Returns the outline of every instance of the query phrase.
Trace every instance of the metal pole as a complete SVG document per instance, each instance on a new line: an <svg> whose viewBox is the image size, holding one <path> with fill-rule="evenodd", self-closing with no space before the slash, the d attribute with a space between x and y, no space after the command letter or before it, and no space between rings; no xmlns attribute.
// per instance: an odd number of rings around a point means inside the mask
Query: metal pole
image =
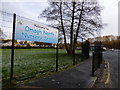
<svg viewBox="0 0 120 90"><path fill-rule="evenodd" d="M75 65L75 40L74 38L73 49L73 65ZM74 37L75 39L75 35L74 33Z"/></svg>
<svg viewBox="0 0 120 90"><path fill-rule="evenodd" d="M100 52L101 56L100 54L101 58L101 64L102 62L102 45L100 40Z"/></svg>
<svg viewBox="0 0 120 90"><path fill-rule="evenodd" d="M57 42L56 53L56 72L58 72L58 44Z"/></svg>
<svg viewBox="0 0 120 90"><path fill-rule="evenodd" d="M101 60L101 50L100 41L98 44L98 54L99 52L98 59L98 68L100 68Z"/></svg>
<svg viewBox="0 0 120 90"><path fill-rule="evenodd" d="M14 45L15 33L15 28L16 18L16 14L13 14L13 28L12 39L12 43L11 56L11 64L10 73L11 71L10 78L10 85L13 78L13 74L14 62Z"/></svg>
<svg viewBox="0 0 120 90"><path fill-rule="evenodd" d="M82 55L83 53L83 37L82 39Z"/></svg>
<svg viewBox="0 0 120 90"><path fill-rule="evenodd" d="M94 77L94 52L92 52L92 56L93 54L92 59L92 77Z"/></svg>
<svg viewBox="0 0 120 90"><path fill-rule="evenodd" d="M88 57L89 59L89 54L90 46L90 42L88 40Z"/></svg>

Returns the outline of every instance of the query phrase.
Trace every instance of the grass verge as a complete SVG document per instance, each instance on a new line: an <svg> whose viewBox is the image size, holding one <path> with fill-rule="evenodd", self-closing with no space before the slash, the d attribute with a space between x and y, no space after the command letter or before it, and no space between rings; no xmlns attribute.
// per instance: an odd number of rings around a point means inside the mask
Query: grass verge
<svg viewBox="0 0 120 90"><path fill-rule="evenodd" d="M56 49L40 49L36 48L38 49L15 49L14 66L14 77L13 84L15 85L19 83L23 83L27 81L29 81L33 79L36 79L41 77L45 77L52 74L57 73L55 72L56 60ZM9 86L10 75L11 53L11 49L0 49L1 52L2 50L2 77L3 87ZM66 54L66 50L62 49L59 49L59 58L58 56L59 64L59 72L67 69L73 66L72 63L72 54L71 56ZM76 56L75 54L76 60L76 64L80 63L83 59L80 54L81 54L81 51L77 50L79 51L76 51Z"/></svg>

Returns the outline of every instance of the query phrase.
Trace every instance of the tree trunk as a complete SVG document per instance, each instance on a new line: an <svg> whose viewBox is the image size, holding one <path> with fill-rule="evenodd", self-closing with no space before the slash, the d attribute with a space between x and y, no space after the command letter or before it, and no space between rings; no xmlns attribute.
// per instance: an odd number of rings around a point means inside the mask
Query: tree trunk
<svg viewBox="0 0 120 90"><path fill-rule="evenodd" d="M63 33L64 39L64 40L65 47L68 53L68 50L69 52L68 47L66 43L66 36L64 27L63 23L62 12L62 2L60 2L60 15L61 19L60 17L61 21L61 24Z"/></svg>
<svg viewBox="0 0 120 90"><path fill-rule="evenodd" d="M67 52L68 55L73 55L73 49L68 49Z"/></svg>
<svg viewBox="0 0 120 90"><path fill-rule="evenodd" d="M68 54L72 54L73 48L73 32L74 20L75 7L76 2L73 2L73 4L72 17L71 27L70 36L70 46Z"/></svg>
<svg viewBox="0 0 120 90"><path fill-rule="evenodd" d="M61 24L64 38L64 42L67 53L67 54L72 55L73 53L73 43L76 47L78 33L80 26L81 20L82 10L80 14L78 27L76 33L76 37L74 37L74 44L73 41L73 32L74 20L75 6L76 2L73 2L72 18L71 27L70 31L71 29L70 34L70 47L67 46L66 41L66 36L64 27L63 23L62 12L62 2L60 2L60 15L61 19L60 17L61 20ZM83 10L83 6L84 2L82 2L82 8Z"/></svg>
<svg viewBox="0 0 120 90"><path fill-rule="evenodd" d="M76 31L76 35L74 39L74 44L76 49L77 40L78 34L80 28L82 16L84 4L84 0L83 0L82 4L82 8L80 13L78 26Z"/></svg>

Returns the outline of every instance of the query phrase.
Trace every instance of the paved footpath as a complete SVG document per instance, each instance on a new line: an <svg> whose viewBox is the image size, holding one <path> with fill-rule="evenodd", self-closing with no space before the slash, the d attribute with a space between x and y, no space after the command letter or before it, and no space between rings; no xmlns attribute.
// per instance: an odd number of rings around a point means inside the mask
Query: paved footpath
<svg viewBox="0 0 120 90"><path fill-rule="evenodd" d="M81 63L81 64L74 67L65 71L56 73L55 75L52 75L48 77L38 79L34 81L28 83L21 86L18 87L20 88L90 88L94 83L96 79L96 77L91 77L91 70L92 66L91 68L92 64L91 66L92 62L90 57L89 59Z"/></svg>

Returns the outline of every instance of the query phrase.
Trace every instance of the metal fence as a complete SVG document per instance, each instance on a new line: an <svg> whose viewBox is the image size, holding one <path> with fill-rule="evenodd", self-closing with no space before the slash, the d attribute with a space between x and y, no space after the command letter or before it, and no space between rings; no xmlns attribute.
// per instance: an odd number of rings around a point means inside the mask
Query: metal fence
<svg viewBox="0 0 120 90"><path fill-rule="evenodd" d="M12 34L13 22L13 14L2 11L0 11L0 28L3 32L2 37L0 37L1 38L7 39L11 39L12 38Z"/></svg>
<svg viewBox="0 0 120 90"><path fill-rule="evenodd" d="M95 44L95 46L93 46L94 49L92 53L93 57L92 55L92 76L94 77L95 70L96 72L99 67L100 69L100 66L102 62L102 51L101 42L97 42L99 43Z"/></svg>
<svg viewBox="0 0 120 90"><path fill-rule="evenodd" d="M82 43L82 53L85 58L89 58L89 52L90 46L90 42L86 40L86 41Z"/></svg>
<svg viewBox="0 0 120 90"><path fill-rule="evenodd" d="M75 54L74 59L73 61L73 55L69 56L64 48L63 49L59 49L60 45L59 43L58 48L56 51L57 45L49 44L47 44L43 46L45 47L41 47L41 46L25 48L26 47L28 47L29 46L25 46L24 48L14 49L14 56L13 73L13 81L12 83L14 84L26 81L26 80L30 80L31 78L35 78L42 77L45 75L49 75L53 73L54 72L59 71L63 71L61 70L66 69L69 67L74 65L72 64L76 64L82 61L80 56L81 52L80 50L75 50ZM11 46L8 48L0 49L1 52L2 50L2 75L3 87L10 84L10 77L11 69L10 71L11 65ZM0 11L0 15L2 16L0 19L0 27L3 32L3 33L2 37L4 41L5 40L9 39L11 43L12 38L13 26L13 14L2 11ZM25 40L24 42L26 42ZM29 43L31 43L30 41Z"/></svg>

